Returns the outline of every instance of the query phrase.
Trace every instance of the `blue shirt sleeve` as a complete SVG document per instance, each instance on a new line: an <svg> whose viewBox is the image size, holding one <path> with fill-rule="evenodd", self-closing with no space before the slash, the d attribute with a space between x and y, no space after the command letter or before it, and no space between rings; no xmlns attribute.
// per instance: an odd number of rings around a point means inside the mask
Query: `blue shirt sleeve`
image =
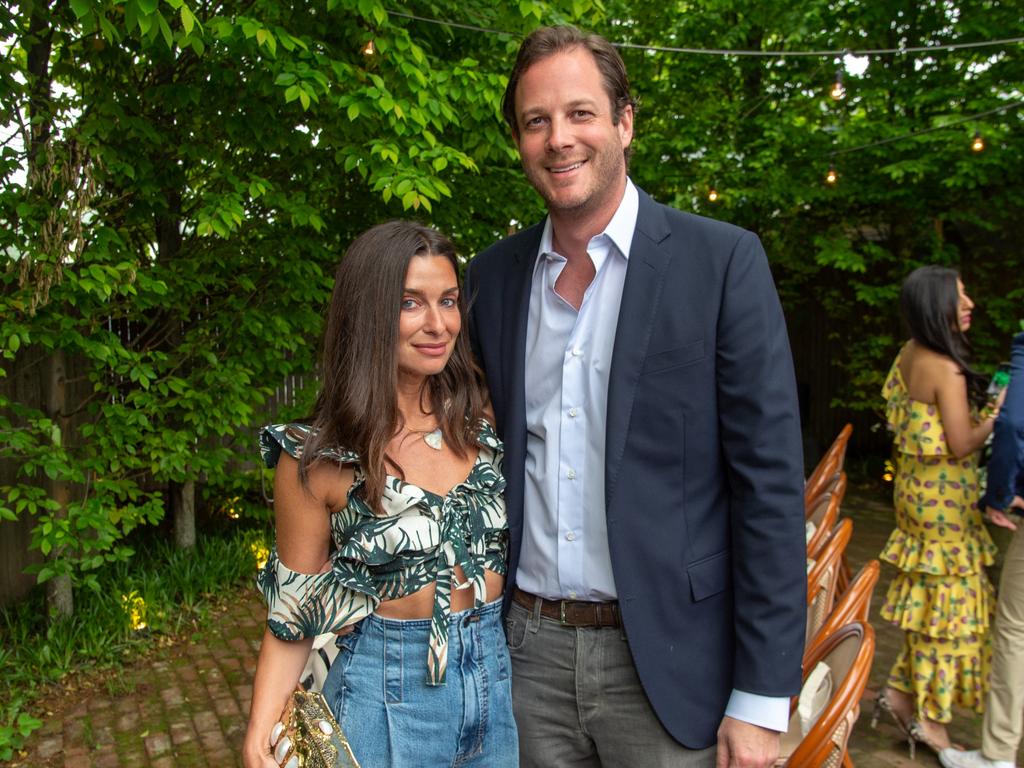
<svg viewBox="0 0 1024 768"><path fill-rule="evenodd" d="M729 717L780 732L785 732L788 728L790 713L790 697L773 697L760 695L733 689L725 713Z"/></svg>
<svg viewBox="0 0 1024 768"><path fill-rule="evenodd" d="M988 464L988 475L986 492L981 501L982 507L992 507L1002 511L1008 508L1015 493L1019 493L1024 487L1024 333L1015 335L1012 346L1010 379L1004 403L1001 408L995 424L991 458Z"/></svg>

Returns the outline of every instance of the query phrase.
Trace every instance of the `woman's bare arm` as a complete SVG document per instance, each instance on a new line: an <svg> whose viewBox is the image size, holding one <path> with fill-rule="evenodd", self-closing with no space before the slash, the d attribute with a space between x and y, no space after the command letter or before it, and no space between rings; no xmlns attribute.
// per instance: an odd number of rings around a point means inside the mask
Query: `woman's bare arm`
<svg viewBox="0 0 1024 768"><path fill-rule="evenodd" d="M959 368L952 360L943 356L934 355L920 362L926 367L925 374L934 382L935 392L935 401L938 406L948 446L954 456L962 458L980 449L992 431L995 419L994 415L977 422L972 420L968 398L966 380Z"/></svg>
<svg viewBox="0 0 1024 768"><path fill-rule="evenodd" d="M297 460L282 453L275 475L275 524L278 555L284 565L295 572L314 574L329 566L330 528L329 511L341 505L352 482L352 469L325 462L314 465L310 470L308 486L303 486L299 478ZM271 758L269 736L301 674L311 649L313 637L297 641L283 641L266 629L262 642L254 681L251 708L243 750L245 768L275 768L276 764Z"/></svg>

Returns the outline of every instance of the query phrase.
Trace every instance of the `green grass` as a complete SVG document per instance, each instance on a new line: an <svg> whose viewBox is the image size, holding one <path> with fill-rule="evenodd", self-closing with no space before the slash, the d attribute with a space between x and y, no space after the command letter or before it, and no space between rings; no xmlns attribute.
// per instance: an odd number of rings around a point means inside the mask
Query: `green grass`
<svg viewBox="0 0 1024 768"><path fill-rule="evenodd" d="M246 530L237 528L217 534L200 534L194 550L179 550L155 532L134 542L136 553L130 561L111 564L98 572L99 590L75 589L75 614L68 618L49 622L42 587L14 606L0 610L0 730L0 761L9 760L41 722L33 713L47 685L58 682L70 673L99 669L116 670L107 680L108 689L130 692L118 670L126 662L153 646L160 636L177 636L204 624L210 609L226 589L255 578L257 549L268 545L268 535L263 528Z"/></svg>

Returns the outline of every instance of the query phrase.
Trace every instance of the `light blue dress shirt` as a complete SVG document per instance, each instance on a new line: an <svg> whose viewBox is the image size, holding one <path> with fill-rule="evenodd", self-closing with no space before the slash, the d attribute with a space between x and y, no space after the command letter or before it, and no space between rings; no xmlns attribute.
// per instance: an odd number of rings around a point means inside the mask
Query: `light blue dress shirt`
<svg viewBox="0 0 1024 768"><path fill-rule="evenodd" d="M628 179L623 199L605 230L591 239L587 250L595 269L595 276L585 292L579 312L555 292L555 283L567 260L554 251L550 217L545 223L531 285L525 361L527 439L523 537L516 579L517 587L548 599L607 601L617 599L608 544L604 489L607 398L612 352L629 255L639 208L639 197L635 186ZM784 732L789 720L789 698L765 697L733 689L726 712L727 716Z"/></svg>

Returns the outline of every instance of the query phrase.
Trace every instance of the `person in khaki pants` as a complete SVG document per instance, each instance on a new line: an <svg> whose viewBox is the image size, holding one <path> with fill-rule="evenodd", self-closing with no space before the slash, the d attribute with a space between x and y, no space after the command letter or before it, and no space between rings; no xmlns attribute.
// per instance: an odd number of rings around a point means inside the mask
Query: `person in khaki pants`
<svg viewBox="0 0 1024 768"><path fill-rule="evenodd" d="M1013 768L1024 730L1024 535L1010 516L1010 511L1019 515L1024 508L1024 372L1024 332L1013 339L1010 383L994 429L993 452L988 467L988 483L986 492L981 501L990 522L1015 531L1005 557L1000 583L993 637L993 656L990 685L983 725L981 750L965 751L950 748L940 751L939 760L945 768Z"/></svg>

